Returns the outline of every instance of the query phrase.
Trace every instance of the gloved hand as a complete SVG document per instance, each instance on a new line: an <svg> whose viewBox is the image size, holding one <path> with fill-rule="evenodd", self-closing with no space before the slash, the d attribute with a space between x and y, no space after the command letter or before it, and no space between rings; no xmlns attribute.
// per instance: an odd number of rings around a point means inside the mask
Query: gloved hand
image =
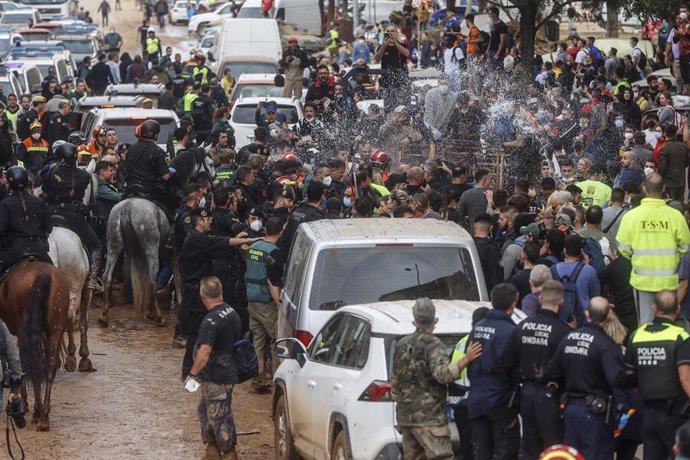
<svg viewBox="0 0 690 460"><path fill-rule="evenodd" d="M185 383L185 388L188 392L193 393L197 391L199 389L200 385L196 378L188 376Z"/></svg>

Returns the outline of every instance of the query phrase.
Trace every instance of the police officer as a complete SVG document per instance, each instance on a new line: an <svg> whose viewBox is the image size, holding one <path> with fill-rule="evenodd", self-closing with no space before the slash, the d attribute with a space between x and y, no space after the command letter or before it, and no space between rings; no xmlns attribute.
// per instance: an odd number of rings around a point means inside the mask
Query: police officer
<svg viewBox="0 0 690 460"><path fill-rule="evenodd" d="M58 106L58 111L49 116L47 131L47 139L49 144L52 145L55 141L60 140L67 141L72 126L68 122L68 117L71 112L71 105L67 102L60 102Z"/></svg>
<svg viewBox="0 0 690 460"><path fill-rule="evenodd" d="M197 52L194 57L196 65L193 69L193 80L202 84L208 84L210 80L216 76L209 67L205 65L206 60L205 56L201 52Z"/></svg>
<svg viewBox="0 0 690 460"><path fill-rule="evenodd" d="M441 459L454 459L450 436L450 432L445 413L447 385L457 379L464 368L481 354L482 349L479 343L471 343L465 355L461 360L450 362L445 347L439 338L432 334L438 320L434 305L429 298L418 298L413 307L415 332L400 339L396 345L391 384L391 394L396 404L397 422L402 431L403 441L403 456L412 459L428 458Z"/></svg>
<svg viewBox="0 0 690 460"><path fill-rule="evenodd" d="M203 442L207 443L206 459L237 459L235 448L237 439L231 404L233 385L239 383L238 370L233 358L234 344L241 337L239 316L232 307L223 302L223 287L218 277L211 276L201 279L199 292L202 303L207 312L200 326L195 359L188 377L187 386L191 380L200 380L201 398L198 408Z"/></svg>
<svg viewBox="0 0 690 460"><path fill-rule="evenodd" d="M473 385L468 400L468 415L472 428L472 436L474 444L474 455L476 459L504 458L517 458L520 440L519 424L517 410L514 403L516 387L512 379L505 371L502 364L502 357L510 344L510 340L515 324L511 318L520 294L512 284L502 283L494 287L491 292L492 309L488 312L486 318L475 325L471 331L469 341L481 343L484 351L481 357L468 367L468 376Z"/></svg>
<svg viewBox="0 0 690 460"><path fill-rule="evenodd" d="M149 56L153 56L160 57L161 51L161 43L159 38L155 35L155 31L153 28L149 28L147 32L147 37L145 42L146 46L146 51Z"/></svg>
<svg viewBox="0 0 690 460"><path fill-rule="evenodd" d="M537 314L521 322L513 331L511 342L503 359L506 370L512 375L517 374L522 385L522 392L520 404L520 410L523 426L523 448L526 460L536 460L544 448L562 442L563 430L558 395L541 383L541 379L562 338L571 330L558 316L560 305L564 297L563 285L557 281L549 280L543 284L540 296L541 308Z"/></svg>
<svg viewBox="0 0 690 460"><path fill-rule="evenodd" d="M690 336L683 328L674 324L679 309L676 292L668 290L663 290L656 294L653 306L655 316L653 322L641 326L631 335L625 357L625 365L637 373L640 396L643 402L643 429L644 459L649 460L673 457L673 448L676 430L688 420L688 399L690 388Z"/></svg>
<svg viewBox="0 0 690 460"><path fill-rule="evenodd" d="M292 186L284 186L275 182L269 189L271 201L267 201L261 204L259 207L266 218L274 216L280 218L283 222L287 222L290 215L290 210L294 202L295 196Z"/></svg>
<svg viewBox="0 0 690 460"><path fill-rule="evenodd" d="M11 166L7 172L7 180L12 194L0 202L0 239L2 246L0 253L1 271L7 270L24 256L31 255L40 261L53 263L48 254L49 247L47 239L52 229L52 225L48 209L44 201L32 195L29 190L29 178L26 170L18 166Z"/></svg>
<svg viewBox="0 0 690 460"><path fill-rule="evenodd" d="M192 353L204 312L199 296L199 284L202 279L213 274L213 254L222 248L253 243L259 239L246 239L244 234L240 234L235 238L210 236L211 224L211 214L204 208L195 208L191 214L192 228L185 239L179 261L183 284L181 305L178 311L178 318L182 326L182 332L186 337L186 351L182 366L182 378L186 377L192 365Z"/></svg>
<svg viewBox="0 0 690 460"><path fill-rule="evenodd" d="M131 192L133 186L140 187L144 194L153 200L157 201L165 206L170 210L176 209L179 205L179 197L164 184L173 176L166 162L166 153L156 143L160 130L160 124L154 120L146 120L136 128L135 133L138 141L129 147L123 169L123 176Z"/></svg>
<svg viewBox="0 0 690 460"><path fill-rule="evenodd" d="M61 162L50 169L43 185L42 190L49 207L51 214L59 214L66 220L71 230L77 234L90 253L91 269L89 276L89 289L100 289L97 277L101 256L101 247L99 239L87 221L88 211L83 201L87 187L91 184L91 176L85 171L76 167L77 155L77 148L72 144L66 143L59 146L56 152L57 159Z"/></svg>
<svg viewBox="0 0 690 460"><path fill-rule="evenodd" d="M17 164L25 168L30 174L35 184L37 181L38 173L44 165L48 156L50 148L50 144L42 137L42 124L36 120L30 125L30 136L24 139L16 148Z"/></svg>
<svg viewBox="0 0 690 460"><path fill-rule="evenodd" d="M253 382L254 386L260 389L270 385L269 376L277 369L278 361L272 351L275 344L278 307L280 303L280 294L281 280L283 275L284 257L277 245L283 231L284 224L279 218L273 217L266 220L264 239L251 245L246 256L246 271L245 278L249 318L249 328L252 333L254 347L258 358L259 375ZM269 353L273 359L271 364L267 363L266 357Z"/></svg>
<svg viewBox="0 0 690 460"><path fill-rule="evenodd" d="M613 409L611 404L613 387L625 387L635 383L632 376L626 376L621 348L607 335L602 326L610 320L611 306L606 298L593 296L587 309L589 321L575 331L569 332L561 342L546 372L544 381L563 381L563 396L560 401L564 407L564 443L578 449L587 460L611 460L613 453Z"/></svg>
<svg viewBox="0 0 690 460"><path fill-rule="evenodd" d="M190 114L192 113L194 101L200 97L198 93L201 87L199 83L194 84L190 83L185 86L185 93L182 99L183 112L186 114Z"/></svg>
<svg viewBox="0 0 690 460"><path fill-rule="evenodd" d="M31 108L17 116L17 120L16 133L19 139L24 139L29 137L32 124L37 121L41 123L42 119L45 115L47 101L44 96L37 95L32 98L31 103Z"/></svg>
<svg viewBox="0 0 690 460"><path fill-rule="evenodd" d="M313 181L307 186L306 201L299 204L291 213L285 230L279 242L279 246L285 255L288 253L297 230L300 224L304 222L311 222L327 218L325 212L321 207L324 198L325 188L323 182Z"/></svg>

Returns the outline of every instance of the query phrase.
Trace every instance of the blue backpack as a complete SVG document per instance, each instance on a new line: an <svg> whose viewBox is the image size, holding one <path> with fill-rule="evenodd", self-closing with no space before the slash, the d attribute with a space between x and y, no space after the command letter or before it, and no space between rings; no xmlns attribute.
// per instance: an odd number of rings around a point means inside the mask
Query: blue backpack
<svg viewBox="0 0 690 460"><path fill-rule="evenodd" d="M591 237L585 237L583 243L583 248L584 252L588 255L589 259L589 265L593 267L598 275L606 266L605 258L602 252L600 243L595 238Z"/></svg>
<svg viewBox="0 0 690 460"><path fill-rule="evenodd" d="M559 318L565 322L572 322L574 318L577 322L578 326L584 323L584 306L579 305L579 301L576 282L581 272L585 265L583 262L578 262L572 272L568 275L560 276L557 270L557 264L551 266L552 279L559 281L563 284L564 296L559 313Z"/></svg>

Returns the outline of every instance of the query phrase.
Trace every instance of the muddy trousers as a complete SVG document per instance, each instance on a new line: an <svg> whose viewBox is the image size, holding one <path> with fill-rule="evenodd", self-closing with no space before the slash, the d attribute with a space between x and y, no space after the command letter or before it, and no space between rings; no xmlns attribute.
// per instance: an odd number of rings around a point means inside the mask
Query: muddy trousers
<svg viewBox="0 0 690 460"><path fill-rule="evenodd" d="M270 372L275 372L279 363L274 351L276 338L277 312L277 305L272 301L265 303L248 301L249 325L249 330L251 331L253 344L258 359L259 375L261 379L267 372L270 365Z"/></svg>
<svg viewBox="0 0 690 460"><path fill-rule="evenodd" d="M201 397L198 406L198 412L202 439L204 443L211 444L215 444L220 452L223 453L234 451L236 444L236 430L232 410L232 396L233 384L217 384L210 382L202 382L200 387L201 393Z"/></svg>
<svg viewBox="0 0 690 460"><path fill-rule="evenodd" d="M405 458L414 459L440 460L445 459L452 460L454 457L450 435L450 429L448 423L443 425L425 426L411 426L401 427L403 442L403 453Z"/></svg>

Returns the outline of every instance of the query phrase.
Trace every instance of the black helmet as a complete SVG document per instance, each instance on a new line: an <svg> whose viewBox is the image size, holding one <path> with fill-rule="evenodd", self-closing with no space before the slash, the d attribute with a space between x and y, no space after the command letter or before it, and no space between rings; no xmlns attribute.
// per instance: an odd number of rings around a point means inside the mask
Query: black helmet
<svg viewBox="0 0 690 460"><path fill-rule="evenodd" d="M68 135L67 142L77 145L82 145L86 143L86 137L84 133L80 131L74 131Z"/></svg>
<svg viewBox="0 0 690 460"><path fill-rule="evenodd" d="M8 169L7 174L7 178L10 188L13 190L25 189L29 183L29 179L27 171L23 168L19 166L13 166Z"/></svg>
<svg viewBox="0 0 690 460"><path fill-rule="evenodd" d="M68 164L75 164L77 159L78 154L77 149L74 144L70 143L65 143L58 147L56 154L57 158L62 161Z"/></svg>
<svg viewBox="0 0 690 460"><path fill-rule="evenodd" d="M155 120L149 119L140 124L135 130L135 134L137 138L142 139L156 140L159 133L161 129L159 123Z"/></svg>

